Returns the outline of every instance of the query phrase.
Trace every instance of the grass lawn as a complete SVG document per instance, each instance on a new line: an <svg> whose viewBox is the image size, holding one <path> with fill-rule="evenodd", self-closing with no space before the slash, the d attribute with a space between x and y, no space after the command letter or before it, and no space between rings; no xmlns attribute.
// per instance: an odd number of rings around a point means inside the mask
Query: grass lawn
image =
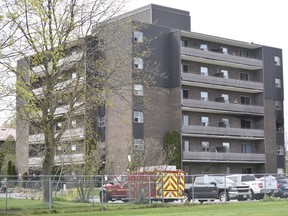
<svg viewBox="0 0 288 216"><path fill-rule="evenodd" d="M0 216L21 216L25 215L40 216L51 215L51 213L55 216L90 216L94 215L101 216L147 216L145 215L155 216L161 215L170 216L214 216L284 216L288 215L288 200L240 202L219 204L206 204L202 205L194 204L153 204L149 206L148 205L126 204L109 204L103 205L97 204L93 205L88 203L88 204L65 202L56 202L51 212L38 200L17 200L13 199L13 206L11 200L10 200L8 213L2 210L5 208L5 200L0 200Z"/></svg>

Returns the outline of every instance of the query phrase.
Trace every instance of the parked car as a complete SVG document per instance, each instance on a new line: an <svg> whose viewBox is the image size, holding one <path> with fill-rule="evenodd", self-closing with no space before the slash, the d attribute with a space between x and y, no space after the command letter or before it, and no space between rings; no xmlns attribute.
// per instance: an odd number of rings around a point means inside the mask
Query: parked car
<svg viewBox="0 0 288 216"><path fill-rule="evenodd" d="M250 189L248 185L242 184L237 184L233 181L223 176L215 176L205 175L196 177L194 183L186 191L188 198L188 200L195 199L202 202L209 200L219 199L222 202L228 201L231 199L244 200L250 198Z"/></svg>
<svg viewBox="0 0 288 216"><path fill-rule="evenodd" d="M276 178L277 181L279 185L279 189L278 193L275 193L276 198L277 197L286 198L288 197L288 178L286 177L279 177L281 178Z"/></svg>
<svg viewBox="0 0 288 216"><path fill-rule="evenodd" d="M250 186L251 195L251 199L263 199L265 194L273 195L279 191L278 184L274 176L267 176L259 178L256 178L255 175L251 174L235 174L233 175L226 176L238 184L245 184Z"/></svg>

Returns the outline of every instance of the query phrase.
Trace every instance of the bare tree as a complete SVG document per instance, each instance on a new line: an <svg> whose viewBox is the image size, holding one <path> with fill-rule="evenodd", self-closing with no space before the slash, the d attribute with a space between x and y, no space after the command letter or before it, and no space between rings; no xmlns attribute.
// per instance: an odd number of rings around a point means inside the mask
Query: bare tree
<svg viewBox="0 0 288 216"><path fill-rule="evenodd" d="M127 36L132 30L140 27L139 23L123 20L114 19L124 5L124 0L107 0L103 1L87 0L45 0L41 1L27 0L23 1L9 0L3 0L1 6L5 13L4 17L9 21L9 31L13 33L9 39L14 42L9 45L9 51L14 54L7 57L3 65L17 76L17 125L20 136L23 128L23 137L25 136L24 131L29 126L30 134L41 134L40 140L34 140L37 154L42 154L42 175L51 175L55 160L57 149L71 143L75 134L68 133L67 129L73 127L73 119L83 116L85 132L84 164L81 170L83 174L91 175L97 173L101 164L101 152L99 144L100 136L97 129L99 125L97 111L109 103L108 94L114 94L125 100L125 92L132 91L132 83L138 82L140 78L142 84L150 83L153 78L153 69L149 67L149 73L145 73L145 77L136 75L132 77L131 70L127 70L127 66L131 65L131 55L132 43L127 42ZM44 181L43 192L44 203L49 201L48 181ZM149 49L137 54L144 57L150 54ZM19 143L22 150L24 145L28 146L28 141ZM12 62L19 57L17 68Z"/></svg>

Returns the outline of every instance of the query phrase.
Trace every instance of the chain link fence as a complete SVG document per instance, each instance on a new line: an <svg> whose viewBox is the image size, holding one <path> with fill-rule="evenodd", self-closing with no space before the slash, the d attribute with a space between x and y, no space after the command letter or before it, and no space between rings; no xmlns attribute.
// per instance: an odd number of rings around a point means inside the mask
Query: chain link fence
<svg viewBox="0 0 288 216"><path fill-rule="evenodd" d="M54 201L77 202L84 202L93 204L116 203L142 203L149 204L153 202L183 202L187 200L191 202L218 199L225 202L232 199L241 200L251 199L258 194L263 194L276 195L280 189L276 177L286 177L275 174L257 174L256 176L239 178L243 175L202 175L191 175L179 176L175 175L171 177L160 175L132 175L108 176L104 175L92 176L78 176L74 175L60 176L42 176L38 175L24 176L0 176L1 182L1 188L0 199L5 200L5 205L0 207L0 210L9 209L9 204L15 199L43 200L43 188L47 186L49 198L47 203L51 209ZM250 185L250 181L257 182L258 191ZM288 186L287 188L287 196L288 194Z"/></svg>

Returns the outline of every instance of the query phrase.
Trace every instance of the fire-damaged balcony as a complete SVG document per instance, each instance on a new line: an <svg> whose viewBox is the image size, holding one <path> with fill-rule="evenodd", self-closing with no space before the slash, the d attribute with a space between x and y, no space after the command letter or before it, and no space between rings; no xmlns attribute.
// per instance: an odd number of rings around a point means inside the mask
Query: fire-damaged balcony
<svg viewBox="0 0 288 216"><path fill-rule="evenodd" d="M181 47L181 59L183 60L194 61L219 65L245 69L252 70L256 70L261 68L262 66L262 60L250 58L246 58L234 55L229 55L221 53L206 51L198 49L185 47Z"/></svg>
<svg viewBox="0 0 288 216"><path fill-rule="evenodd" d="M199 110L214 113L223 113L239 114L252 115L263 116L264 114L264 107L262 106L258 106L246 105L231 103L226 103L211 101L194 100L190 99L182 99L182 110L189 111L195 111Z"/></svg>
<svg viewBox="0 0 288 216"><path fill-rule="evenodd" d="M239 153L232 153L224 152L226 153L212 152L187 152L183 151L183 161L186 162L204 162L233 163L265 163L265 154Z"/></svg>
<svg viewBox="0 0 288 216"><path fill-rule="evenodd" d="M182 80L182 85L195 86L211 88L218 89L231 90L241 92L254 93L258 93L263 92L263 83L247 81L240 80L234 79L226 79L217 77L209 76L205 76L197 74L187 73L183 73L181 74Z"/></svg>
<svg viewBox="0 0 288 216"><path fill-rule="evenodd" d="M182 135L194 137L203 137L201 136L210 137L224 137L238 139L252 139L250 140L257 139L264 139L264 130L256 129L244 129L240 128L222 127L213 127L209 126L207 127L201 126L187 125L189 126L183 125L182 128Z"/></svg>

